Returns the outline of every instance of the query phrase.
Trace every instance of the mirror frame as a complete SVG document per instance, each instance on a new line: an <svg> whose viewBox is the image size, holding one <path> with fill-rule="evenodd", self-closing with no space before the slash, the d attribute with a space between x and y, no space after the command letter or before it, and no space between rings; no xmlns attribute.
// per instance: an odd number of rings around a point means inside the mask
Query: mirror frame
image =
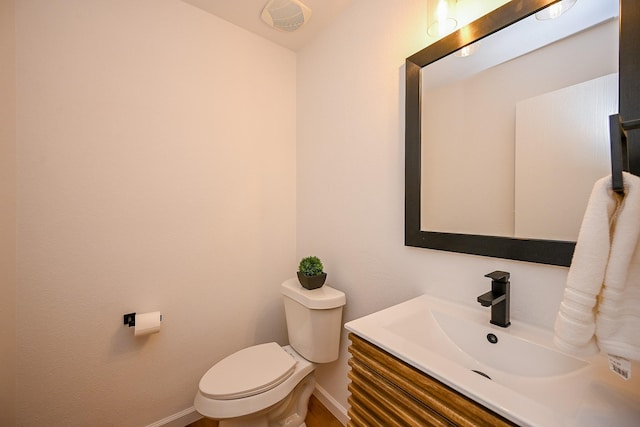
<svg viewBox="0 0 640 427"><path fill-rule="evenodd" d="M513 0L457 31L437 41L406 59L405 138L405 245L409 246L562 266L570 266L576 242L538 239L527 239L493 236L437 232L421 230L421 68L533 14L560 0ZM640 103L637 99L640 94L640 80L633 73L640 71L639 47L634 38L640 36L638 21L640 6L636 5L637 0L620 0L620 59L619 69L620 115L626 119L639 118ZM637 151L629 138L630 164L640 165L640 146ZM631 172L637 174L634 170L632 165Z"/></svg>

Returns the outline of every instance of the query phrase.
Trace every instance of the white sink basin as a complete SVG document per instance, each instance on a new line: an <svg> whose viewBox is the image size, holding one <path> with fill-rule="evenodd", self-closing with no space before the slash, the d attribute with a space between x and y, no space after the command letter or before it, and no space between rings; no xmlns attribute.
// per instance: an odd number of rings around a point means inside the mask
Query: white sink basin
<svg viewBox="0 0 640 427"><path fill-rule="evenodd" d="M489 323L491 309L479 307L474 308L424 295L346 324L347 329L375 344L408 363L520 425L543 426L597 426L608 425L636 427L640 424L640 381L632 375L632 380L624 381L610 372L603 356L581 359L565 354L554 348L551 332L513 321L510 327L502 328Z"/></svg>
<svg viewBox="0 0 640 427"><path fill-rule="evenodd" d="M433 350L443 350L443 346L447 349L446 353L470 368L480 364L511 374L527 377L547 377L565 374L587 366L587 361L566 355L556 350L505 332L502 328L491 327L488 322L487 313L467 313L459 312L457 316L435 309L434 310L418 312L413 316L408 316L386 325L388 330ZM443 337L435 338L439 331L433 334L416 331L430 322L438 326L448 340L443 342ZM481 319L468 318L468 314L481 315Z"/></svg>

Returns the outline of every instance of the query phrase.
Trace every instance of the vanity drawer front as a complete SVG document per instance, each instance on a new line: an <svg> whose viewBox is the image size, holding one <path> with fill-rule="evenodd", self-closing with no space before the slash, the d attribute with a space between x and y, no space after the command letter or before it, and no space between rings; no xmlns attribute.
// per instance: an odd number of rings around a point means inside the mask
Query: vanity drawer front
<svg viewBox="0 0 640 427"><path fill-rule="evenodd" d="M454 426L452 424L382 376L372 370L366 365L353 358L349 363L351 370L348 375L351 380L349 387L351 395L348 401L350 405L348 414L350 418L349 426L370 426L374 425L385 426Z"/></svg>
<svg viewBox="0 0 640 427"><path fill-rule="evenodd" d="M401 361L383 350L353 334L349 334L352 345L348 349L352 356L349 362L351 369L349 390L351 394L349 401L349 426L369 426L373 425L392 426L481 426L494 427L515 425L431 377Z"/></svg>

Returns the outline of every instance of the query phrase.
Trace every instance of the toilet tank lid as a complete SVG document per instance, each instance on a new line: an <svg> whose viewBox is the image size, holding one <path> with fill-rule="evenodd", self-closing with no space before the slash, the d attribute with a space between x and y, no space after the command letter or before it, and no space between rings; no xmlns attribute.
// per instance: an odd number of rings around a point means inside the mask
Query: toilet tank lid
<svg viewBox="0 0 640 427"><path fill-rule="evenodd" d="M342 292L327 285L311 290L307 290L301 286L297 278L293 278L284 282L281 286L281 290L282 294L294 300L308 308L313 309L330 309L344 306L346 302L346 295Z"/></svg>

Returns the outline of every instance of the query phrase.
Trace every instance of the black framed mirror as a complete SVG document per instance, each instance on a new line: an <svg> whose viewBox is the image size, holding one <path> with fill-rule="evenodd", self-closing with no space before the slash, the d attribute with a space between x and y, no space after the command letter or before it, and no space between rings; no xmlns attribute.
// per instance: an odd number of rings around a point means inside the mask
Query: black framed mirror
<svg viewBox="0 0 640 427"><path fill-rule="evenodd" d="M464 47L469 46L517 23L559 1L557 0L513 0L501 7L411 56L406 60L405 159L405 245L410 246L509 259L562 266L570 266L575 242L570 240L513 237L488 233L471 233L454 230L435 231L423 226L423 141L424 136L423 121L424 110L422 88L424 81L423 71L425 67L453 54ZM618 108L621 116L631 118L640 117L640 54L639 5L633 0L619 0L619 48L618 67L619 95ZM629 144L630 164L640 166L640 147L630 139ZM445 178L435 183L446 193L449 188ZM453 175L457 172L453 168L449 173ZM631 173L640 173L632 167ZM593 0L577 0L585 3ZM638 135L632 135L632 139L638 139Z"/></svg>

